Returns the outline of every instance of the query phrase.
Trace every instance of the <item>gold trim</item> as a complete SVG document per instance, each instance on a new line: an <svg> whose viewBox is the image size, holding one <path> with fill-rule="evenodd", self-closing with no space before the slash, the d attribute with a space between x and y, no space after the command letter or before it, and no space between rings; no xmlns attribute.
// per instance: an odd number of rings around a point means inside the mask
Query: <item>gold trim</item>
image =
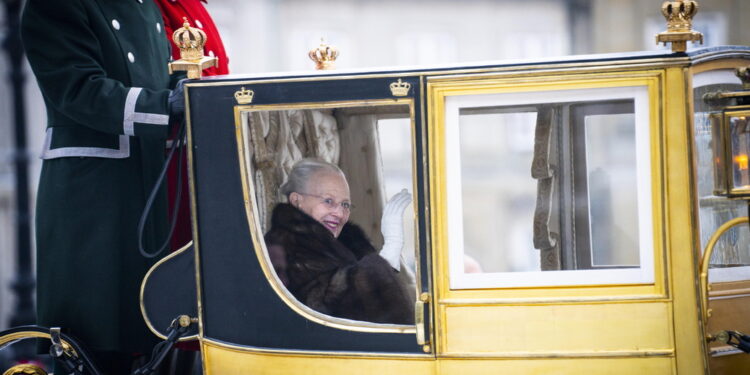
<svg viewBox="0 0 750 375"><path fill-rule="evenodd" d="M146 283L151 274L163 263L187 250L193 243L192 240L184 246L161 259L150 268L145 275L141 283L139 297L140 310L143 318L148 328L151 332L162 340L166 340L168 338L156 330L146 313L145 307L143 299ZM186 336L178 339L178 342L194 340L198 338L197 333L196 335Z"/></svg>
<svg viewBox="0 0 750 375"><path fill-rule="evenodd" d="M424 120L423 118L420 124L416 124L416 120L415 103L410 99L409 112L410 119L411 153L412 189L413 195L412 213L413 217L412 223L414 230L414 245L415 269L414 273L415 281L415 300L422 291L421 270L421 249L420 230L421 226L419 221L420 217L418 209L419 200L417 192L420 185L417 173L417 160L416 156L418 152L416 138L416 130L417 126L423 126ZM422 131L424 135L424 127ZM416 334L416 325L415 332Z"/></svg>
<svg viewBox="0 0 750 375"><path fill-rule="evenodd" d="M425 235L424 252L426 269L421 268L422 258L422 249L419 231L415 230L417 242L417 247L415 255L415 274L417 289L417 293L421 295L426 288L426 293L434 294L433 286L429 282L426 286L422 284L422 272L427 272L427 279L431 281L432 269L431 257L432 253L430 227L431 217L430 204L429 163L428 140L428 112L425 107L427 98L425 94L426 87L425 82L425 76L420 76L420 113L421 149L417 149L416 126L412 131L412 147L414 156L421 150L421 160L417 160L415 156L412 160L412 169L416 174L417 168L417 163L421 163L422 169L422 193L425 201L421 221L429 224L422 227L420 223L417 204L412 205L415 211L414 217L416 229L422 228ZM430 344L434 342L434 325L436 313L432 302L428 306L429 316L424 322L425 338ZM432 352L434 355L434 345L424 345L422 350L426 353ZM420 184L418 180L413 178L413 191L418 191Z"/></svg>
<svg viewBox="0 0 750 375"><path fill-rule="evenodd" d="M187 129L188 159L188 171L189 193L191 212L191 225L194 249L195 265L196 287L196 302L198 317L198 337L199 341L203 341L204 333L204 328L201 280L200 246L197 217L198 215L195 185L195 177L193 147L191 113L190 106L186 104L185 113L186 125ZM186 85L185 90L185 100L189 105L190 85ZM206 358L205 352L201 351L201 359L205 364Z"/></svg>
<svg viewBox="0 0 750 375"><path fill-rule="evenodd" d="M19 331L0 336L0 348L7 344L14 341L18 340L34 338L49 339L51 340L51 336L48 332L28 331ZM61 342L64 351L70 353L78 358L79 355L68 341L64 340L61 336Z"/></svg>
<svg viewBox="0 0 750 375"><path fill-rule="evenodd" d="M374 359L393 358L416 359L434 358L434 356L427 354L372 352L360 352L326 351L283 349L275 349L247 346L242 346L204 337L202 341L203 345L232 350L241 352L256 353L285 356L308 357L318 357L322 356L332 358L370 358Z"/></svg>
<svg viewBox="0 0 750 375"><path fill-rule="evenodd" d="M440 355L438 358L488 359L486 360L502 359L533 358L537 359L542 358L610 358L633 357L674 357L675 353L673 349L654 349L652 350L644 350L640 351L636 350L610 351L592 351L550 352L504 352L482 353L453 353Z"/></svg>
<svg viewBox="0 0 750 375"><path fill-rule="evenodd" d="M521 305L526 306L535 305L584 304L589 305L600 304L623 303L662 302L667 302L672 300L668 297L661 294L635 294L637 295L610 297L599 296L568 298L564 297L532 298L442 298L436 302L442 305L451 306L501 305Z"/></svg>
<svg viewBox="0 0 750 375"><path fill-rule="evenodd" d="M48 374L45 370L38 366L31 364L20 364L10 368L2 374L5 375L27 375L25 374L32 375L46 375Z"/></svg>
<svg viewBox="0 0 750 375"><path fill-rule="evenodd" d="M733 227L742 224L750 222L750 218L746 217L737 217L722 224L711 236L707 244L700 262L700 279L701 301L703 307L702 312L703 322L705 327L708 327L708 320L711 316L711 310L709 307L709 296L710 286L708 282L708 276L711 256L720 237L727 231ZM706 338L712 338L712 334L706 334Z"/></svg>
<svg viewBox="0 0 750 375"><path fill-rule="evenodd" d="M483 74L504 73L522 75L549 75L584 72L588 73L621 72L625 70L632 70L655 69L676 66L689 66L692 61L690 57L671 57L629 60L624 56L622 60L614 61L598 61L583 63L571 63L557 62L539 63L528 65L506 65L489 68L469 67L437 67L433 70L406 72L394 70L357 75L355 70L343 75L339 72L311 74L301 77L286 77L271 78L267 75L263 76L251 77L229 81L200 81L187 83L185 86L204 87L230 86L275 83L300 82L335 80L350 80L355 79L412 77L417 76L429 78L437 76L443 78L464 75L471 77L479 77ZM750 60L750 51L721 51L714 54L719 58L724 54L730 53L747 55ZM499 61L498 65L504 63Z"/></svg>
<svg viewBox="0 0 750 375"><path fill-rule="evenodd" d="M338 108L362 106L409 105L411 126L414 127L414 102L412 98L407 99L383 99L331 102L314 102L287 104L277 104L241 106L237 105L234 109L236 138L237 142L244 202L250 231L255 252L265 276L272 288L286 305L301 316L318 324L344 330L363 332L416 334L416 327L412 325L379 324L352 320L334 317L317 312L298 301L282 284L277 275L269 267L270 261L265 243L258 240L263 238L263 234L259 233L260 221L254 213L258 211L254 186L249 179L249 161L245 152L245 147L248 135L242 125L241 116L244 111L275 110L325 108ZM415 196L415 206L417 205Z"/></svg>
<svg viewBox="0 0 750 375"><path fill-rule="evenodd" d="M748 60L750 57L747 59L738 58L734 58L719 60L712 60L702 61L690 67L690 72L694 75L708 71L716 70L731 69L735 69L740 66L744 66L748 64ZM692 88L692 84L690 87Z"/></svg>

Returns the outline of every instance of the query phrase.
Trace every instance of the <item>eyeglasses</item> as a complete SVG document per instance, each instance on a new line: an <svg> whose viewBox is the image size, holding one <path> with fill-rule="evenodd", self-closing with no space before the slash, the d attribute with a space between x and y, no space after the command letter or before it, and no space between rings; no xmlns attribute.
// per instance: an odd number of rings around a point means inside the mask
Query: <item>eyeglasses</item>
<svg viewBox="0 0 750 375"><path fill-rule="evenodd" d="M321 204L325 205L328 208L334 210L340 206L345 212L349 212L354 209L354 205L348 201L344 201L337 203L334 199L322 196L312 194L302 193L297 193L301 195L315 197L321 199Z"/></svg>

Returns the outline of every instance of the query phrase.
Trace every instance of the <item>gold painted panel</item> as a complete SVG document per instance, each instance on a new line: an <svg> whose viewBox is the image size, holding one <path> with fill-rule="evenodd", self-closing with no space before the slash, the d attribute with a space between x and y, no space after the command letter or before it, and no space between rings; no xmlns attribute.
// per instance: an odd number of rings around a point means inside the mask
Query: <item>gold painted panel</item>
<svg viewBox="0 0 750 375"><path fill-rule="evenodd" d="M580 359L536 359L530 360L526 359L520 360L444 360L439 363L439 375L464 375L468 374L477 375L516 374L533 375L546 375L550 374L561 375L599 374L616 375L666 375L675 373L672 362L670 358L584 358Z"/></svg>
<svg viewBox="0 0 750 375"><path fill-rule="evenodd" d="M204 343L202 346L204 374L209 375L244 374L263 375L267 374L292 375L296 374L305 375L317 375L356 374L367 375L400 374L421 375L434 374L435 361L431 358L384 358L345 356L340 354L322 355L301 355L277 354L241 351L212 345Z"/></svg>
<svg viewBox="0 0 750 375"><path fill-rule="evenodd" d="M446 333L444 350L438 354L456 355L485 353L500 357L504 353L534 353L553 356L579 353L632 351L632 355L645 354L652 351L667 353L673 349L673 340L671 330L671 314L668 303L651 303L592 304L525 306L494 306L444 307Z"/></svg>

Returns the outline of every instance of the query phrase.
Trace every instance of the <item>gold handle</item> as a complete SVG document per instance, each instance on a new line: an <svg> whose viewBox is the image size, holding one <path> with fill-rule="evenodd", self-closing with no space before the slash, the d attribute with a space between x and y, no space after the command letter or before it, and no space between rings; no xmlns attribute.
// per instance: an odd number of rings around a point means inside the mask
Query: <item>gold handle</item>
<svg viewBox="0 0 750 375"><path fill-rule="evenodd" d="M700 280L703 308L703 321L705 329L708 330L708 320L711 316L711 311L708 306L709 302L709 294L710 286L708 283L708 277L710 260L716 244L721 236L728 230L737 225L750 222L749 217L739 217L728 221L721 225L714 233L709 240L703 253L700 266ZM707 334L706 338L713 341L713 335Z"/></svg>
<svg viewBox="0 0 750 375"><path fill-rule="evenodd" d="M415 302L415 316L416 334L416 338L418 345L422 345L424 347L429 344L429 340L426 331L426 326L424 317L425 313L425 304L429 303L429 293L420 293L419 300Z"/></svg>

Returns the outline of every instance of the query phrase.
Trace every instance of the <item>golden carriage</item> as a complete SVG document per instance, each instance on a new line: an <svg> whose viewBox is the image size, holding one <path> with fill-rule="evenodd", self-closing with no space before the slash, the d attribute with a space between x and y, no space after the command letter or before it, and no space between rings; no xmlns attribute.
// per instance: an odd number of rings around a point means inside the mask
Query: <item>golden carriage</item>
<svg viewBox="0 0 750 375"><path fill-rule="evenodd" d="M462 374L606 373L611 374L738 374L750 371L750 358L736 347L739 332L750 332L750 236L738 225L747 223L747 197L750 187L747 91L750 48L728 46L684 52L684 42L697 37L692 31L673 30L660 38L677 44L678 51L579 56L560 59L392 70L343 71L211 78L187 83L189 157L194 243L162 260L143 281L142 308L150 328L164 338L174 316L187 316L185 340L199 339L205 374ZM378 221L386 195L406 186L413 194L406 264L414 271L415 325L392 325L342 319L322 314L295 300L274 272L263 239L270 208L281 199L275 192L292 162L308 155L338 163L352 182L352 197L358 208L352 220L361 224L378 244Z"/></svg>

